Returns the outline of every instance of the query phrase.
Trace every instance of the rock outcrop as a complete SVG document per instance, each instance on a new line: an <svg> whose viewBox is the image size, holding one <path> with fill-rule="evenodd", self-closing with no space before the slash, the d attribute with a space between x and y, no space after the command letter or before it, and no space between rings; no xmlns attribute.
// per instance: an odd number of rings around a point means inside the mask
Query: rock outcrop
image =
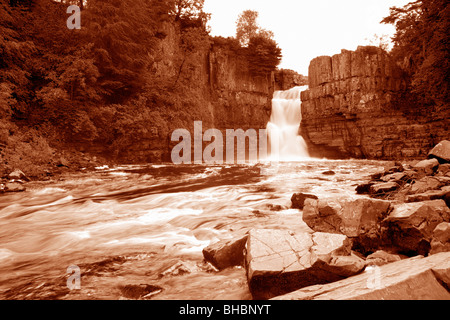
<svg viewBox="0 0 450 320"><path fill-rule="evenodd" d="M359 47L356 51L341 50L342 52L331 57L327 56L318 57L311 61L309 69L309 89L301 93L302 101L302 117L301 132L309 146L310 154L321 156L332 153L336 156L378 159L392 159L422 157L427 155L431 146L448 137L448 121L450 114L432 114L416 116L408 115L397 106L394 98L396 94L405 88L406 82L402 71L383 50L376 47ZM410 112L415 106L408 106Z"/></svg>
<svg viewBox="0 0 450 320"><path fill-rule="evenodd" d="M318 232L327 232L343 234L353 240L353 248L363 253L376 251L381 245L381 223L388 215L391 209L391 203L387 201L371 199L362 199L350 200L335 198L318 200L310 199L306 199L303 214L303 220L309 227Z"/></svg>
<svg viewBox="0 0 450 320"><path fill-rule="evenodd" d="M344 235L324 233L301 233L297 234L284 230L250 230L247 244L246 267L249 288L254 299L267 299L311 285L337 281L358 273L362 271L365 265L363 260L356 256L351 254L351 241Z"/></svg>
<svg viewBox="0 0 450 320"><path fill-rule="evenodd" d="M434 230L441 222L450 222L450 210L442 199L422 202L400 204L395 206L392 212L383 222L383 230L384 244L396 247L400 251L407 253L411 252L415 254L427 255L429 253Z"/></svg>
<svg viewBox="0 0 450 320"><path fill-rule="evenodd" d="M425 258L420 256L395 262L379 267L374 267L367 270L363 273L334 283L313 286L306 288L275 298L274 300L450 300L450 293L448 289L450 286L450 252L445 252Z"/></svg>
<svg viewBox="0 0 450 320"><path fill-rule="evenodd" d="M247 241L248 236L246 235L240 238L228 240L223 240L213 244L203 249L203 255L206 261L210 263L215 267L220 270L225 269L229 267L238 266L244 265L244 252Z"/></svg>

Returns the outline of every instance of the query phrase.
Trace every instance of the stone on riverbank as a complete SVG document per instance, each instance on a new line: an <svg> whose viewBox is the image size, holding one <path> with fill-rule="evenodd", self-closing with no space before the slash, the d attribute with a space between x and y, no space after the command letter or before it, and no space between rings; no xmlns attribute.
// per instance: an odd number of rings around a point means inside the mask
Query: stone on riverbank
<svg viewBox="0 0 450 320"><path fill-rule="evenodd" d="M446 140L444 140L434 147L430 152L428 156L429 158L433 158L437 159L440 163L449 163L450 161L450 141Z"/></svg>
<svg viewBox="0 0 450 320"><path fill-rule="evenodd" d="M444 222L440 224L434 229L431 243L431 247L430 254L434 254L442 252L450 252L450 223L446 222Z"/></svg>
<svg viewBox="0 0 450 320"><path fill-rule="evenodd" d="M21 192L26 191L26 189L24 185L18 182L9 182L5 184L4 192Z"/></svg>
<svg viewBox="0 0 450 320"><path fill-rule="evenodd" d="M248 236L246 235L237 239L226 240L220 241L207 247L203 249L203 255L206 261L210 263L215 267L220 270L235 266L242 266L244 263L244 251Z"/></svg>
<svg viewBox="0 0 450 320"><path fill-rule="evenodd" d="M246 268L249 287L254 299L267 299L311 285L337 281L361 271L364 267L364 261L355 255L351 255L351 242L345 235L324 233L295 233L284 230L251 230L247 243Z"/></svg>
<svg viewBox="0 0 450 320"><path fill-rule="evenodd" d="M353 200L331 199L324 199L320 200L306 200L303 215L303 220L309 227L315 231L327 232L343 234L352 239L354 249L363 253L377 251L381 243L381 222L389 213L391 209L391 203L388 201L373 199L359 199Z"/></svg>
<svg viewBox="0 0 450 320"><path fill-rule="evenodd" d="M304 204L306 199L318 199L318 197L314 195L310 194L300 193L296 193L291 197L292 207L294 209L298 209L302 210L304 208Z"/></svg>
<svg viewBox="0 0 450 320"><path fill-rule="evenodd" d="M379 267L372 268L363 273L340 281L322 285L316 285L301 289L291 293L276 297L274 300L450 300L450 293L445 287L450 288L450 252L445 252L430 256L426 258L420 256L395 262Z"/></svg>
<svg viewBox="0 0 450 320"><path fill-rule="evenodd" d="M19 180L30 181L30 179L20 170L16 169L8 175L8 179L13 180Z"/></svg>
<svg viewBox="0 0 450 320"><path fill-rule="evenodd" d="M382 228L383 238L385 245L391 245L406 253L427 255L429 251L434 229L442 222L450 222L450 210L442 199L422 202L407 203L394 206L394 210L389 215L382 223Z"/></svg>
<svg viewBox="0 0 450 320"><path fill-rule="evenodd" d="M439 162L438 160L433 158L434 159L430 159L421 161L414 166L413 169L420 174L427 176L427 175L431 175L437 170L439 166Z"/></svg>

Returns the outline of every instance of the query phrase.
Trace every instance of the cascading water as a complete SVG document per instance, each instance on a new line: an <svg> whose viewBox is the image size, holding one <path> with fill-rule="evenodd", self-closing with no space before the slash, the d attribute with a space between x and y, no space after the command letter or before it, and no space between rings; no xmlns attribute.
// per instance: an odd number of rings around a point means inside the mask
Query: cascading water
<svg viewBox="0 0 450 320"><path fill-rule="evenodd" d="M270 151L270 158L274 161L297 161L309 157L308 149L304 140L299 134L300 125L302 117L301 112L301 100L300 93L308 88L305 86L299 86L286 91L275 91L272 103L272 115L267 127L269 137Z"/></svg>

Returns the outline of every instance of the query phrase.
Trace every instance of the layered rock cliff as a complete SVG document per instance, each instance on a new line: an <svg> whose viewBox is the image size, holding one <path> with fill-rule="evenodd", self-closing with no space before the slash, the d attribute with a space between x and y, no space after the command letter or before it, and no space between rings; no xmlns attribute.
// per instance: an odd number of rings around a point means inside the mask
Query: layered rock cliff
<svg viewBox="0 0 450 320"><path fill-rule="evenodd" d="M302 133L310 148L312 155L316 156L365 158L376 159L393 159L423 157L431 147L448 136L449 118L448 112L432 113L423 111L407 112L400 107L396 97L406 86L406 79L401 69L392 61L387 53L376 47L359 47L356 51L341 50L342 52L331 57L327 56L318 57L311 61L309 69L309 89L301 93L302 101ZM413 111L416 106L409 106Z"/></svg>
<svg viewBox="0 0 450 320"><path fill-rule="evenodd" d="M175 24L165 24L161 31L166 36L160 41L153 67L157 77L165 79L173 79L178 77L179 86L184 92L180 94L183 107L176 109L169 106L161 112L161 118L158 123L150 124L147 135L122 152L120 156L124 161L145 162L171 161L170 157L172 149L178 142L170 142L172 132L177 129L186 129L190 131L193 138L193 127L194 121L203 121L203 131L213 128L223 131L227 129L241 129L246 130L251 128L256 130L265 128L270 117L271 103L272 94L274 89L272 77L252 77L250 72L248 63L230 41L220 41L211 37L207 46L188 53L182 51L182 30Z"/></svg>

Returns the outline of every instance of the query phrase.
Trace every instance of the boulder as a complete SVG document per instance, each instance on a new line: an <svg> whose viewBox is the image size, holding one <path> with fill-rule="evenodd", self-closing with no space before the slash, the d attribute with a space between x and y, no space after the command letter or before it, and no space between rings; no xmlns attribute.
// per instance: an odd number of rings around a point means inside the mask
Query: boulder
<svg viewBox="0 0 450 320"><path fill-rule="evenodd" d="M440 224L434 229L431 244L431 249L430 254L435 254L441 252L450 252L450 223L446 222L444 222Z"/></svg>
<svg viewBox="0 0 450 320"><path fill-rule="evenodd" d="M30 179L20 170L16 169L8 175L8 179L13 180L19 180L30 181Z"/></svg>
<svg viewBox="0 0 450 320"><path fill-rule="evenodd" d="M274 300L450 300L450 293L446 288L450 288L450 252L446 252L430 256L426 258L420 256L395 262L379 267L368 268L365 272L340 281L322 285L317 285L302 289L274 298Z"/></svg>
<svg viewBox="0 0 450 320"><path fill-rule="evenodd" d="M331 198L327 199L323 199L319 200L315 199L306 199L303 211L303 221L312 229L317 232L340 233L340 227L342 223L342 220L340 216L340 211L342 210L341 201L339 198Z"/></svg>
<svg viewBox="0 0 450 320"><path fill-rule="evenodd" d="M305 203L305 207L303 211L303 220L309 227L315 231L321 232L340 233L345 235L353 240L354 249L363 253L372 252L378 249L381 243L381 223L385 217L389 214L391 207L391 203L387 201L375 199L367 199L345 200L339 199L326 199L316 200L308 199Z"/></svg>
<svg viewBox="0 0 450 320"><path fill-rule="evenodd" d="M395 191L399 189L400 185L396 182L393 181L389 182L377 183L371 186L369 192L374 195L384 195Z"/></svg>
<svg viewBox="0 0 450 320"><path fill-rule="evenodd" d="M438 190L430 190L423 193L416 194L412 195L408 195L406 198L406 202L416 202L434 200L438 200L440 199L445 200L446 196L450 194L450 187L447 186L442 188Z"/></svg>
<svg viewBox="0 0 450 320"><path fill-rule="evenodd" d="M423 193L430 190L436 190L440 188L443 184L438 178L429 176L426 176L415 182L411 187L409 192L410 194L414 194Z"/></svg>
<svg viewBox="0 0 450 320"><path fill-rule="evenodd" d="M450 172L450 163L445 163L447 164L441 164L438 169L438 174L444 176Z"/></svg>
<svg viewBox="0 0 450 320"><path fill-rule="evenodd" d="M22 183L16 182L9 182L5 184L5 192L22 192L26 190Z"/></svg>
<svg viewBox="0 0 450 320"><path fill-rule="evenodd" d="M250 230L247 244L246 267L249 288L253 298L258 300L267 299L315 284L322 284L340 280L360 272L364 267L364 261L351 253L351 241L344 235L324 233L294 233L287 230Z"/></svg>
<svg viewBox="0 0 450 320"><path fill-rule="evenodd" d="M434 147L430 152L428 156L429 158L433 158L437 159L440 163L449 163L450 161L450 141L446 140L444 140Z"/></svg>
<svg viewBox="0 0 450 320"><path fill-rule="evenodd" d="M365 262L366 266L381 266L390 263L394 262L399 261L402 259L400 255L396 254L389 253L383 250L379 250L368 256L367 257Z"/></svg>
<svg viewBox="0 0 450 320"><path fill-rule="evenodd" d="M228 268L228 267L239 266L243 265L244 261L244 253L245 247L247 240L248 235L246 235L237 239L227 240L223 240L209 246L203 249L203 253L204 259L218 269L221 270Z"/></svg>
<svg viewBox="0 0 450 320"><path fill-rule="evenodd" d="M420 174L425 175L431 175L438 169L439 165L439 160L433 158L431 159L421 161L414 166L413 169Z"/></svg>
<svg viewBox="0 0 450 320"><path fill-rule="evenodd" d="M296 193L291 197L292 207L293 208L302 210L304 207L304 203L306 199L318 199L318 197L314 195L310 194L300 193Z"/></svg>
<svg viewBox="0 0 450 320"><path fill-rule="evenodd" d="M396 205L393 210L383 222L382 225L383 241L385 245L391 245L398 248L399 252L404 252L410 254L419 254L426 255L429 251L434 229L442 222L450 222L450 210L443 200L428 201L411 203L407 203Z"/></svg>

